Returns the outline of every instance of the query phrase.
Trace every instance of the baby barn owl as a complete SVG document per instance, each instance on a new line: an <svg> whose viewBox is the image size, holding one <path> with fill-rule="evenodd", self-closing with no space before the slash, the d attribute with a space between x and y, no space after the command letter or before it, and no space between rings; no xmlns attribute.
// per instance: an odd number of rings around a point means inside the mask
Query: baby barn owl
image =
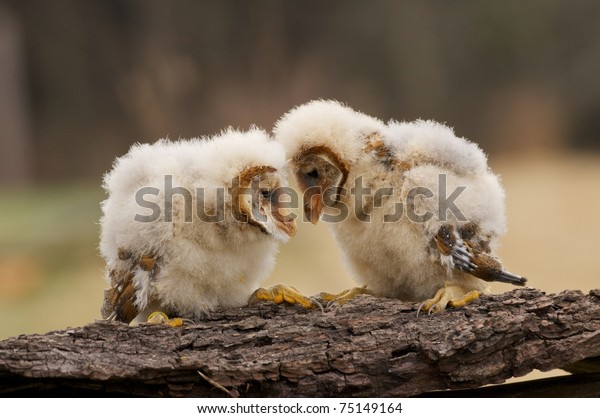
<svg viewBox="0 0 600 418"><path fill-rule="evenodd" d="M386 124L334 101L312 101L290 111L277 122L274 132L277 140L283 144L299 186L304 194L304 211L307 218L315 224L321 216L328 217L330 228L355 279L367 286L336 295L342 302L356 293L364 292L411 301L423 301L421 308L429 312L442 311L447 305L462 306L489 289L488 280L523 285L526 279L507 272L493 255L497 240L505 231L504 193L498 178L489 170L484 153L475 144L456 136L450 128L432 121L419 121L408 123L390 122ZM442 210L450 200L460 211ZM361 188L369 192L356 195Z"/></svg>
<svg viewBox="0 0 600 418"><path fill-rule="evenodd" d="M217 307L234 307L246 305L254 290L272 270L278 245L294 235L296 228L295 220L280 211L277 189L286 186L284 150L261 130L253 128L246 133L229 129L215 137L173 142L162 140L152 144L135 145L125 156L117 159L112 170L104 177L104 186L109 195L102 205L100 252L106 262L110 288L106 290L101 313L104 318L128 323L134 319L144 320L152 310L192 318ZM258 299L297 301L301 304L311 304L291 288L279 286L272 289L261 289Z"/></svg>

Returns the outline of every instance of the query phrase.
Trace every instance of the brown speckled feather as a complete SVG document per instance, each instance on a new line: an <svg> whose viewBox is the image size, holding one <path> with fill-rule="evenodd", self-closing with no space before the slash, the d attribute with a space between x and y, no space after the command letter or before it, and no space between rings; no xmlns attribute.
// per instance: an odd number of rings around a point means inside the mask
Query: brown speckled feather
<svg viewBox="0 0 600 418"><path fill-rule="evenodd" d="M136 317L139 312L134 303L135 295L135 288L132 281L134 275L133 271L125 274L120 274L124 279L116 282L118 283L114 286L104 291L104 302L101 309L101 314L104 319L113 320L129 323Z"/></svg>
<svg viewBox="0 0 600 418"><path fill-rule="evenodd" d="M490 254L489 236L482 237L479 229L477 225L471 222L460 227L458 231L451 225L443 225L438 231L434 238L434 246L441 255L452 257L454 267L486 281L495 281L509 283L515 285L524 285L527 280L523 277L515 275L505 270L500 262Z"/></svg>
<svg viewBox="0 0 600 418"><path fill-rule="evenodd" d="M369 153L380 163L385 166L388 170L392 170L398 166L401 170L406 170L410 169L410 165L402 163L396 159L391 149L385 145L380 135L376 133L372 133L365 138L366 144L364 148L364 152Z"/></svg>
<svg viewBox="0 0 600 418"><path fill-rule="evenodd" d="M152 277L156 273L158 257L150 255L144 255L140 257L134 257L130 251L120 250L118 256L121 261L118 267L109 271L109 275L111 283L111 287L104 292L104 300L101 310L101 314L104 319L111 320L115 320L127 323L131 322L139 313L139 309L136 305L137 290L134 284L134 278L137 272L143 271L148 272Z"/></svg>

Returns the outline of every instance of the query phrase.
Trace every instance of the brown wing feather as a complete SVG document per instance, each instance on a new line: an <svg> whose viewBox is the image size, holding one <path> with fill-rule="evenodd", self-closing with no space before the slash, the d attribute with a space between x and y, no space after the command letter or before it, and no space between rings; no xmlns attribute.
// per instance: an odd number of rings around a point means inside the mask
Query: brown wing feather
<svg viewBox="0 0 600 418"><path fill-rule="evenodd" d="M140 257L133 257L130 251L119 250L119 257L120 261L118 267L109 271L109 275L111 283L111 288L105 290L103 304L101 308L101 314L104 319L113 320L129 323L139 314L139 310L136 304L137 290L134 283L134 276L141 271L149 272L149 280L153 277L156 272L158 267L157 263L158 259L156 256L148 255L144 255Z"/></svg>
<svg viewBox="0 0 600 418"><path fill-rule="evenodd" d="M392 150L386 146L381 137L378 133L374 132L369 135L365 138L366 145L363 149L365 153L371 154L377 161L389 170L394 170L394 168L398 167L402 170L406 170L410 169L410 166L397 160Z"/></svg>
<svg viewBox="0 0 600 418"><path fill-rule="evenodd" d="M115 273L114 269L111 273L111 282L113 279L113 274L123 276L122 280L117 279L116 285L104 291L104 301L101 310L102 318L110 320L115 320L127 323L131 322L135 318L139 312L134 302L136 291L133 282L134 272Z"/></svg>
<svg viewBox="0 0 600 418"><path fill-rule="evenodd" d="M495 281L508 283L521 286L527 282L525 278L511 273L505 270L500 262L490 254L489 237L482 237L476 224L472 223L467 223L460 228L458 233L452 225L443 225L439 230L434 239L435 246L440 254L447 256L451 256L455 268L487 281Z"/></svg>

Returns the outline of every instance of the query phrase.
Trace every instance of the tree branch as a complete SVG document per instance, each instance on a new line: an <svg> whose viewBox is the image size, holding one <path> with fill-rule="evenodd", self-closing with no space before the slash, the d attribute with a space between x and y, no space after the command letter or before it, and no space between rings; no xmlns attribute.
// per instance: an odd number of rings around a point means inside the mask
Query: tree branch
<svg viewBox="0 0 600 418"><path fill-rule="evenodd" d="M566 366L586 358L600 355L600 289L585 295L577 290L548 295L536 289L524 288L497 295L485 296L464 308L448 310L440 314L416 316L416 304L369 296L360 296L345 305L329 309L324 313L318 310L305 311L293 306L278 306L268 303L250 307L213 312L195 325L178 328L155 325L130 326L101 321L80 328L55 331L42 335L25 335L0 341L0 395L139 396L412 396L438 390L475 388L525 374L534 369L545 371ZM591 388L598 395L600 374L590 374Z"/></svg>

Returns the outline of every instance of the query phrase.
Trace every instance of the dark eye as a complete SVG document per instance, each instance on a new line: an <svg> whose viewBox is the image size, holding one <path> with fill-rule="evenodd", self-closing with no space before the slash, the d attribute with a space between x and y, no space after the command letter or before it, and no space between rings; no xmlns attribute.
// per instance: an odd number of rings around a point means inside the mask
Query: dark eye
<svg viewBox="0 0 600 418"><path fill-rule="evenodd" d="M272 196L272 191L267 189L262 189L261 191L260 189L260 193L263 198L267 200L270 200Z"/></svg>
<svg viewBox="0 0 600 418"><path fill-rule="evenodd" d="M317 179L319 177L319 173L318 173L317 169L313 169L305 174L310 178Z"/></svg>

